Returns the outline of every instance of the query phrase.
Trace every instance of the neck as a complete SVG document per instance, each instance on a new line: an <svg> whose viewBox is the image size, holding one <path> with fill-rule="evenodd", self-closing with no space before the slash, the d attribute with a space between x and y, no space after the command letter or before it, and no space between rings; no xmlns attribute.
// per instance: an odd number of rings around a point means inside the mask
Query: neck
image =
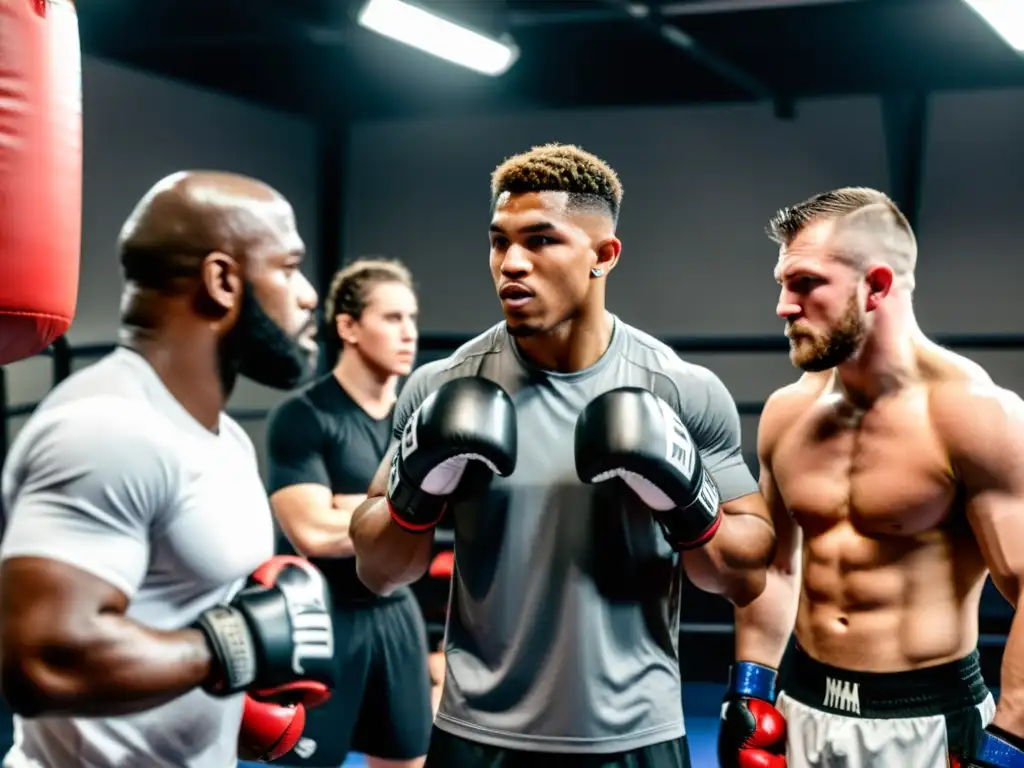
<svg viewBox="0 0 1024 768"><path fill-rule="evenodd" d="M370 415L376 418L383 418L389 413L395 402L398 375L380 370L374 366L370 365L356 352L347 352L343 350L332 374L352 399Z"/></svg>
<svg viewBox="0 0 1024 768"><path fill-rule="evenodd" d="M924 337L914 314L909 293L889 297L885 304L875 311L871 329L855 356L836 367L836 373L839 385L854 403L867 405L886 393L901 388L917 377L917 350Z"/></svg>
<svg viewBox="0 0 1024 768"><path fill-rule="evenodd" d="M226 404L227 396L222 383L218 344L213 333L196 333L194 327L189 328L169 321L159 329L144 329L133 327L122 327L120 334L122 344L140 354L154 370L166 388L182 405L189 414L208 430L216 432L221 414Z"/></svg>
<svg viewBox="0 0 1024 768"><path fill-rule="evenodd" d="M518 346L534 363L543 368L564 373L578 372L594 365L605 353L612 337L613 323L610 315L603 308L594 316L583 315L565 322L548 332L516 339Z"/></svg>

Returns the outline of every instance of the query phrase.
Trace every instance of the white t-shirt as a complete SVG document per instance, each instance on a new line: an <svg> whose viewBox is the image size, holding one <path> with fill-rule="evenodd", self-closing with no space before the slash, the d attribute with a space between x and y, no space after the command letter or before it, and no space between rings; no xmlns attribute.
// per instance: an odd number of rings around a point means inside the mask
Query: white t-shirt
<svg viewBox="0 0 1024 768"><path fill-rule="evenodd" d="M169 392L147 362L134 352L121 348L56 387L27 422L12 446L2 473L4 528L0 560L22 556L45 557L66 563L111 583L130 598L128 618L155 629L172 630L189 625L206 608L230 599L251 572L274 553L273 521L251 441L236 422L222 414L216 435L200 425ZM15 745L4 761L4 768L132 767L175 768L226 768L237 764L237 738L242 712L242 695L216 699L198 688L158 708L128 716L93 718L46 717L15 720Z"/></svg>

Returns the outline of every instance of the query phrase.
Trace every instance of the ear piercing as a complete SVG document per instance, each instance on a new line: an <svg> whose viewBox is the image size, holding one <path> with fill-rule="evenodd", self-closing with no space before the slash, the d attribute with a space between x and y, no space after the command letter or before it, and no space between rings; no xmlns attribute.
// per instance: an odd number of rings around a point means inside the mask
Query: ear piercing
<svg viewBox="0 0 1024 768"><path fill-rule="evenodd" d="M596 278L597 277L601 277L603 274L603 270L600 268L592 268L591 271L592 276Z"/></svg>

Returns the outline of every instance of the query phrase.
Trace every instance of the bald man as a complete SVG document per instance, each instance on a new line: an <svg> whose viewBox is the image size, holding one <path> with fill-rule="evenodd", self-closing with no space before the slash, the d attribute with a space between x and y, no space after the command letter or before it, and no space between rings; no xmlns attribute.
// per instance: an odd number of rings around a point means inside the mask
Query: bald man
<svg viewBox="0 0 1024 768"><path fill-rule="evenodd" d="M3 765L60 768L73 765L225 768L236 765L242 738L245 758L265 756L275 745L253 740L253 735L301 725L302 703L321 702L331 684L330 661L333 639L323 579L307 564L275 559L272 519L250 439L223 410L239 373L276 389L292 388L309 372L315 354L313 312L318 297L299 270L304 251L290 205L278 192L252 179L220 173L179 173L160 181L140 202L124 225L119 244L125 283L121 306L121 347L68 379L47 396L16 438L2 473L2 497L6 520L0 559L0 648L3 694L16 713L16 742ZM288 616L301 614L307 634L300 637Z"/></svg>
<svg viewBox="0 0 1024 768"><path fill-rule="evenodd" d="M1024 575L1024 408L1018 396L995 385L978 365L935 344L920 330L913 308L917 246L910 224L889 197L873 189L847 188L825 193L780 211L768 228L780 250L775 275L781 287L777 313L787 324L791 362L803 372L799 380L775 392L766 403L759 426L760 487L773 515L778 546L765 591L757 600L736 609L736 659L721 728L720 763L725 768L756 765L765 768L923 768L1024 765L1024 634L1013 621L1003 659L1001 696L997 707L982 677L977 649L979 602L986 575L1016 608Z"/></svg>

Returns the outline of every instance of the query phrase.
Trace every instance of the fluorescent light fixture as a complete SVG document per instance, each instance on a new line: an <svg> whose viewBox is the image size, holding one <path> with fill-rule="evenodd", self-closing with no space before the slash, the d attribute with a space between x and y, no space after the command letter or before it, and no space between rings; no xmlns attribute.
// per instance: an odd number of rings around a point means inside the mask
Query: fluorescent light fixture
<svg viewBox="0 0 1024 768"><path fill-rule="evenodd" d="M401 0L369 0L358 16L358 24L380 34L438 57L490 76L501 75L511 67L518 55L514 46L497 41Z"/></svg>
<svg viewBox="0 0 1024 768"><path fill-rule="evenodd" d="M1014 48L1018 51L1024 52L1024 0L963 0L1001 36Z"/></svg>

